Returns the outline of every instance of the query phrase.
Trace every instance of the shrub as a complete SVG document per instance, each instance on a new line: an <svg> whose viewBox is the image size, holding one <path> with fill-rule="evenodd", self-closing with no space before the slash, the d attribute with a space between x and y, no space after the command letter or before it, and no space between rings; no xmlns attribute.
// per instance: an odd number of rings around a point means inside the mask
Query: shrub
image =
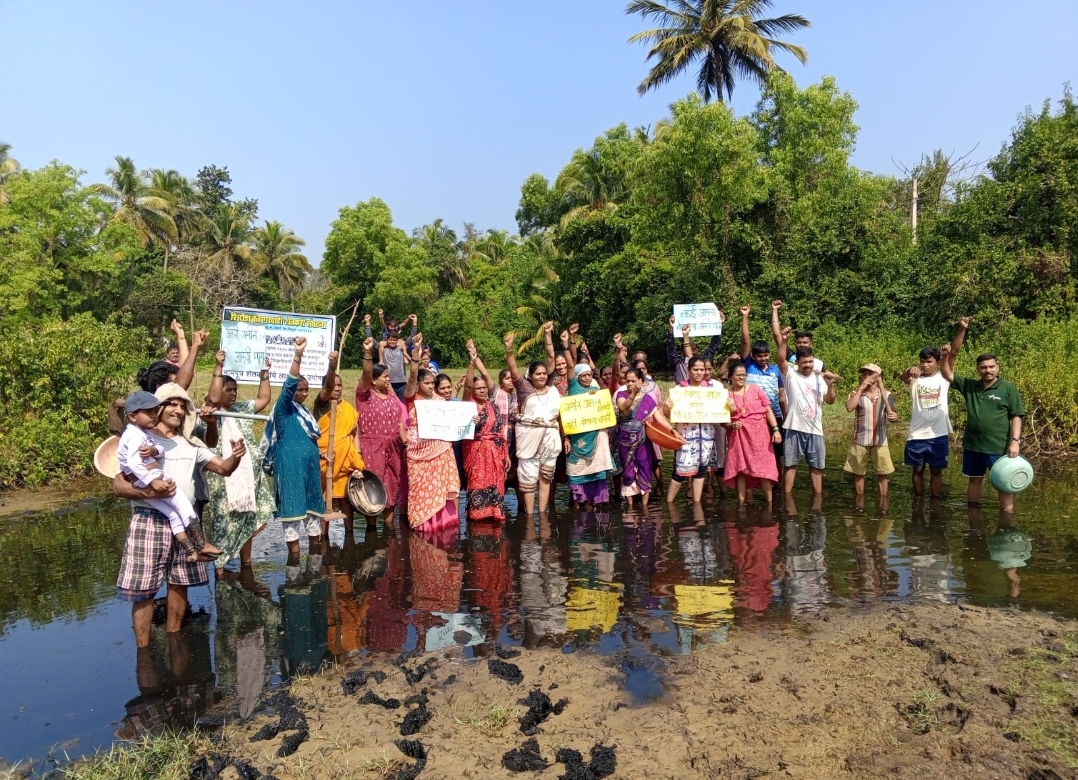
<svg viewBox="0 0 1078 780"><path fill-rule="evenodd" d="M127 394L133 387L133 376L151 352L148 334L141 328L124 328L98 322L86 313L65 321L53 320L0 328L0 403L5 412L0 418L0 487L37 486L54 479L89 471L95 445L107 436L107 410L110 400Z"/></svg>

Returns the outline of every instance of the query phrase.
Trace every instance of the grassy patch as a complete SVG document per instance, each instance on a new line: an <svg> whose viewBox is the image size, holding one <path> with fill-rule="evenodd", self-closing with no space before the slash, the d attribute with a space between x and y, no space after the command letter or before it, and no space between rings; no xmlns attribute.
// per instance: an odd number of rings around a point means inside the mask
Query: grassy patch
<svg viewBox="0 0 1078 780"><path fill-rule="evenodd" d="M69 766L64 770L67 780L143 780L150 777L159 780L188 780L190 763L210 747L209 741L200 734L165 734L148 736L132 743L116 743L108 752L101 752L88 759Z"/></svg>
<svg viewBox="0 0 1078 780"><path fill-rule="evenodd" d="M494 702L484 709L479 709L464 715L454 717L454 721L459 725L469 727L488 737L493 737L499 735L506 725L520 717L520 712L518 708L505 706L498 702Z"/></svg>
<svg viewBox="0 0 1078 780"><path fill-rule="evenodd" d="M391 756L384 752L381 756L365 758L358 764L359 768L365 772L375 774L382 778L388 778L393 775L404 766L404 762L399 759Z"/></svg>
<svg viewBox="0 0 1078 780"><path fill-rule="evenodd" d="M1033 747L1051 752L1072 768L1078 768L1078 727L1075 722L1078 709L1078 632L1068 632L1049 642L1047 647L1033 647L1009 669L1008 692L1017 696L1022 701L1016 718L1016 733Z"/></svg>

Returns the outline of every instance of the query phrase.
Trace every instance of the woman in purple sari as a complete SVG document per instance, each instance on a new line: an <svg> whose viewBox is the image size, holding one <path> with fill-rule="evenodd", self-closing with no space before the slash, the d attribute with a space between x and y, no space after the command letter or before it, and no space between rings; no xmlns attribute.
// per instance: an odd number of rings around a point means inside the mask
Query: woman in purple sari
<svg viewBox="0 0 1078 780"><path fill-rule="evenodd" d="M645 391L645 375L640 369L631 368L626 372L625 389L618 391L615 397L618 423L617 431L618 447L621 464L623 469L621 495L627 499L629 508L633 506L633 496L642 496L642 506L647 507L653 483L653 475L656 463L654 449L646 439L644 423L654 415L660 420L665 420L653 396Z"/></svg>

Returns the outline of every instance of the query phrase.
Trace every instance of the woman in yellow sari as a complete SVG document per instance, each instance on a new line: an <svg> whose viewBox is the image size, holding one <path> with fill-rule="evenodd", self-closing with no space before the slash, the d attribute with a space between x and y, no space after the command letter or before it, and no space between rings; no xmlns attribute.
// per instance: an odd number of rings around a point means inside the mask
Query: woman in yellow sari
<svg viewBox="0 0 1078 780"><path fill-rule="evenodd" d="M333 504L344 516L345 534L353 533L354 510L347 496L347 484L353 471L363 470L365 466L359 452L359 439L358 412L350 402L340 400L343 392L343 382L336 370L338 353L334 351L329 354L329 371L323 379L322 388L314 402L314 415L318 421L320 432L318 444L321 455L321 468L323 484L325 485L332 402L337 401L334 431L332 489ZM323 538L328 538L328 520L323 526Z"/></svg>

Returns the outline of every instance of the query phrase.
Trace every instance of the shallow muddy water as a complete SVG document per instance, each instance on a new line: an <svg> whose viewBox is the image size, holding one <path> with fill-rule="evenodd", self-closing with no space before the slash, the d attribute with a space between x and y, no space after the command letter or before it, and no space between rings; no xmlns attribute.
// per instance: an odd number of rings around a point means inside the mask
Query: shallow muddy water
<svg viewBox="0 0 1078 780"><path fill-rule="evenodd" d="M966 507L958 464L951 465L944 502L914 503L904 467L894 475L889 506L880 509L871 479L865 510L857 510L848 480L839 469L846 447L832 443L822 506L814 508L802 486L791 504L776 503L773 513L716 499L699 508L654 504L649 512L571 512L561 490L554 515L532 523L518 515L510 493L511 520L502 527L472 523L436 539L379 524L346 538L338 524L326 554L288 569L278 526L256 538L254 572L227 571L190 595L194 614L176 637L156 627L150 649L137 653L130 627L130 606L115 599L114 584L129 516L125 503L87 499L53 510L0 519L0 718L0 757L9 761L81 755L147 729L190 726L221 698L236 697L242 713L263 690L297 673L357 654L434 650L455 643L480 653L482 644L545 646L614 656L635 702L661 697L663 656L690 653L702 643L721 642L731 628L785 622L829 604L921 599L1040 609L1078 618L1077 464L1040 464L1036 485L1018 498L1014 523L1002 527L992 492L982 510Z"/></svg>

